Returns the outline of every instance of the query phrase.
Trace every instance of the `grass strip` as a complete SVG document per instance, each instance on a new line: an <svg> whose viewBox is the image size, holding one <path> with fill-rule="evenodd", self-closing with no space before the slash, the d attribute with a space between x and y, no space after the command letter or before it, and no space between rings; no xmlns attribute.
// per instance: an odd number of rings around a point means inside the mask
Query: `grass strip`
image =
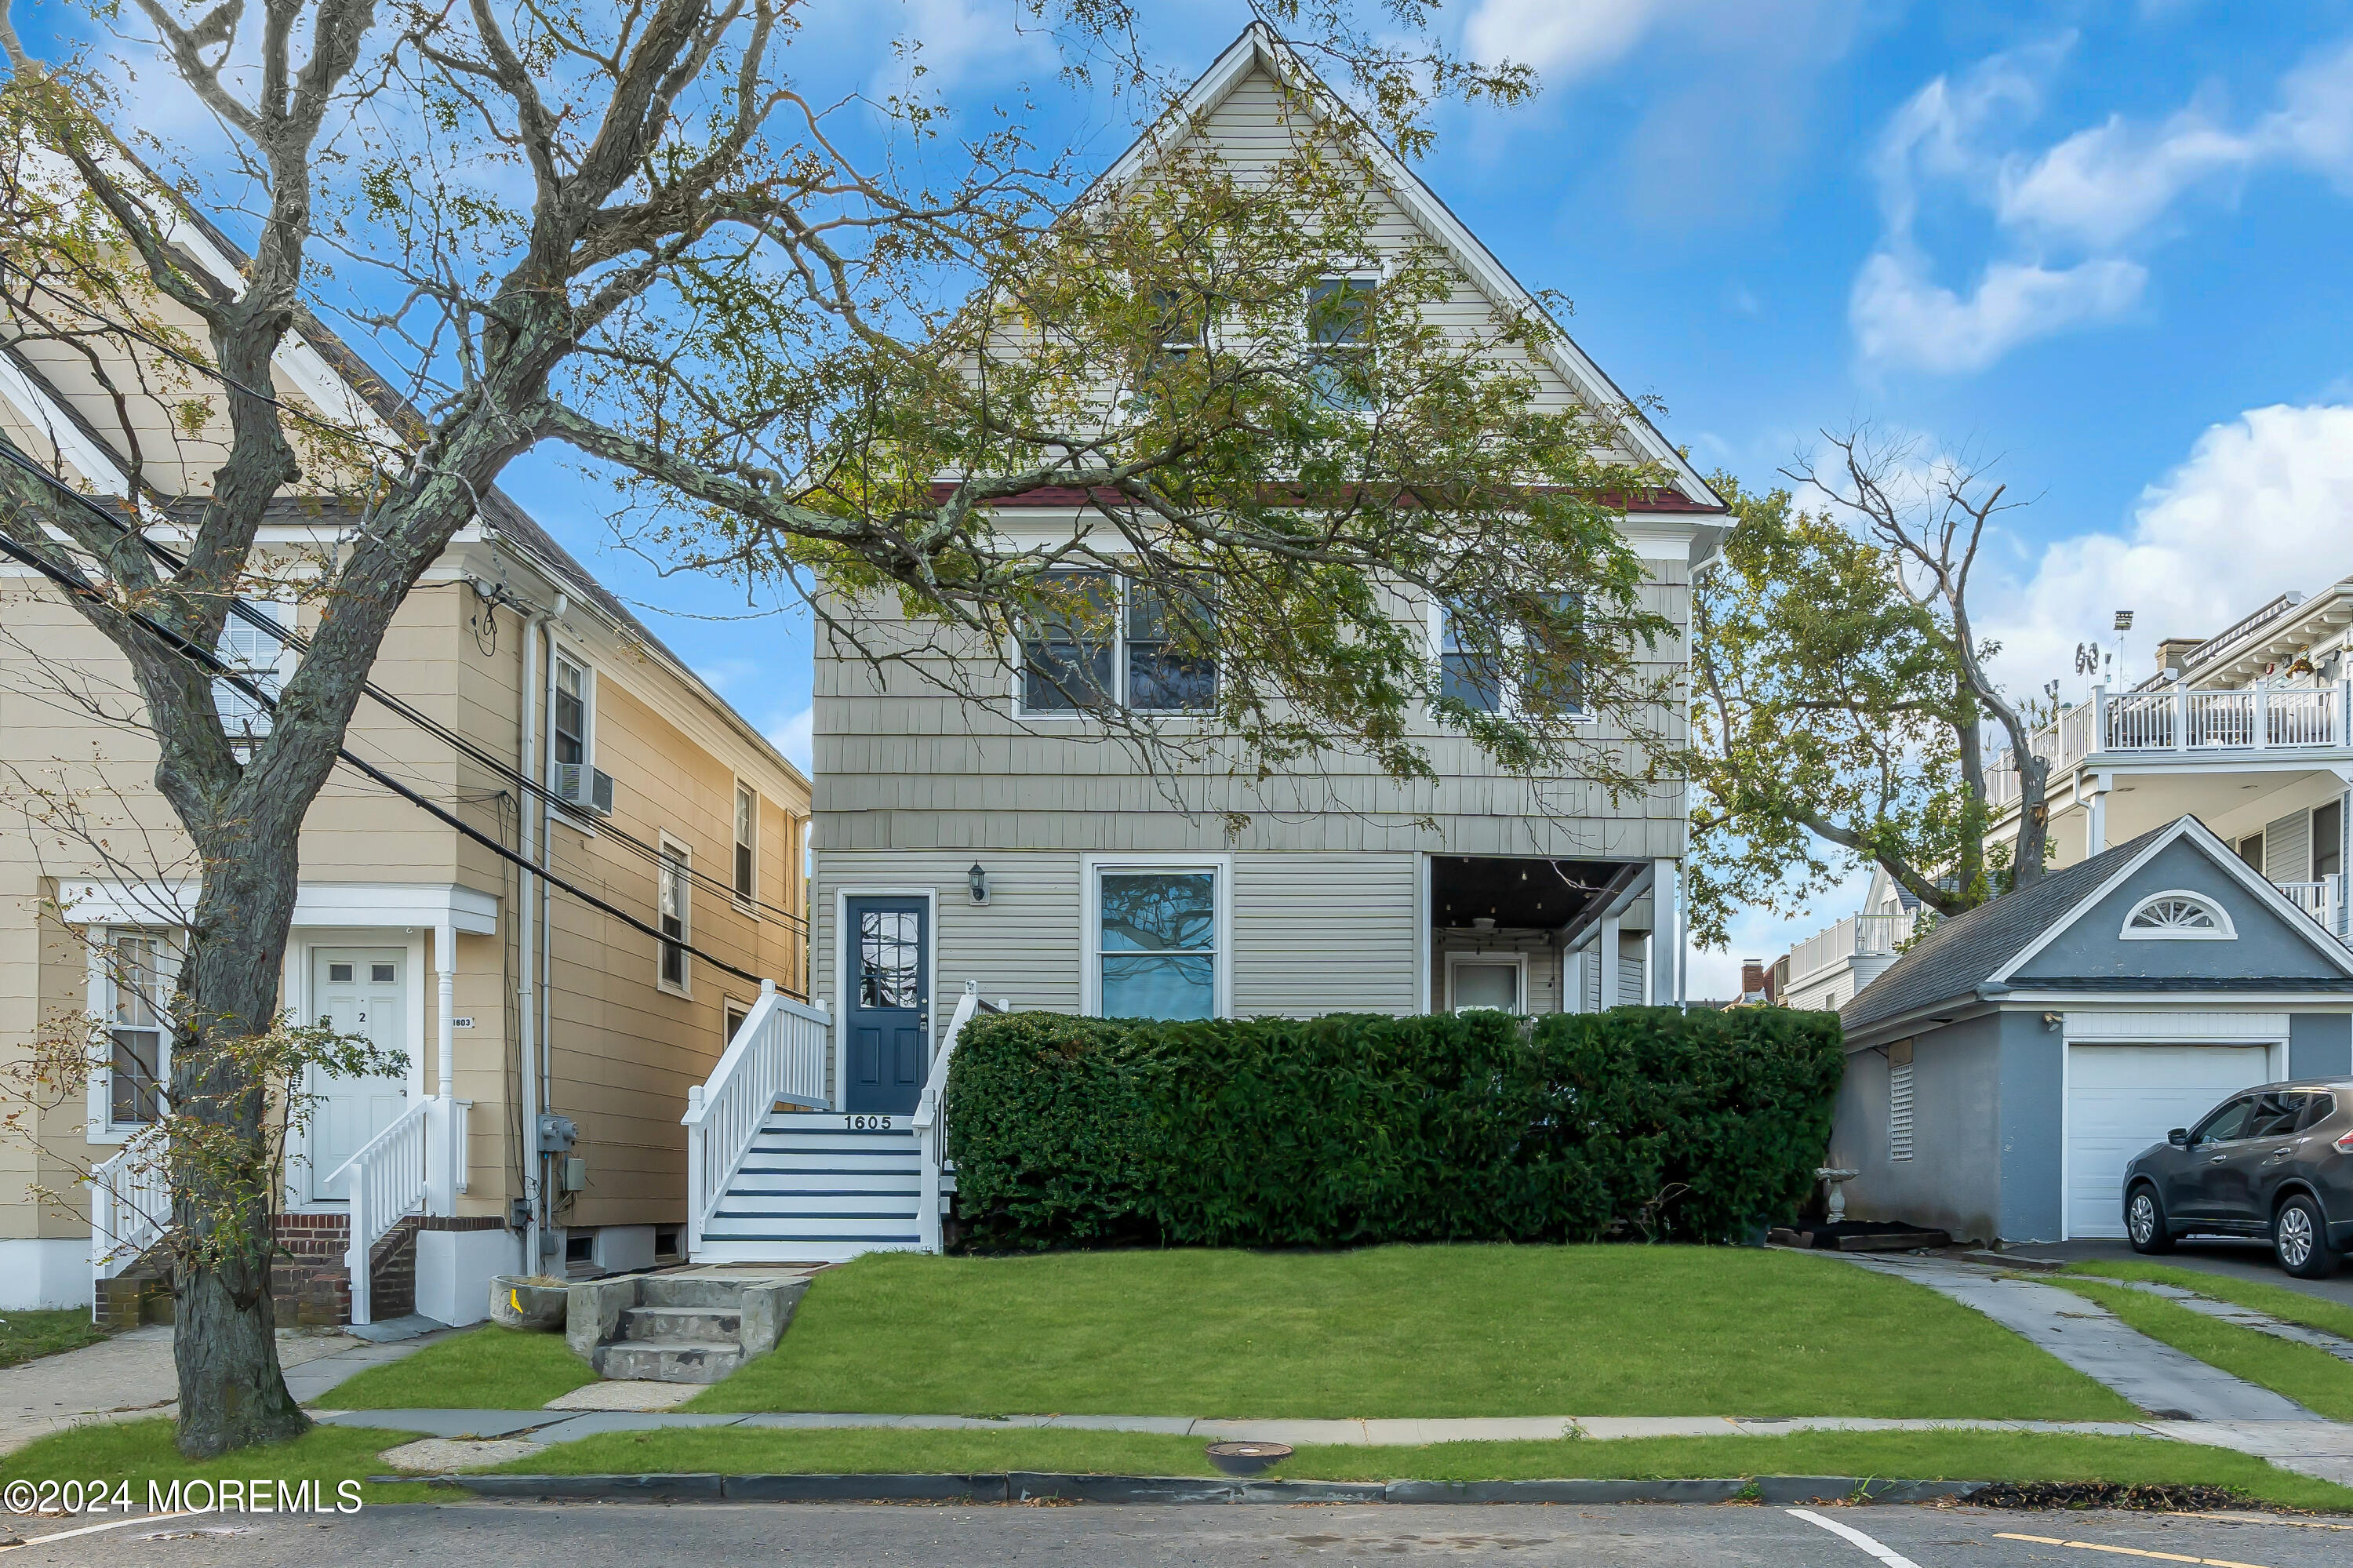
<svg viewBox="0 0 2353 1568"><path fill-rule="evenodd" d="M90 1311L83 1308L9 1311L0 1321L0 1367L7 1367L41 1356L78 1348L106 1339L108 1331L93 1324Z"/></svg>
<svg viewBox="0 0 2353 1568"><path fill-rule="evenodd" d="M2205 1297L2249 1308L2284 1321L2297 1323L2353 1340L2353 1308L2274 1284L2174 1266L2132 1260L2109 1263L2073 1263L2063 1272L2164 1284L2188 1289Z"/></svg>
<svg viewBox="0 0 2353 1568"><path fill-rule="evenodd" d="M562 1334L523 1331L488 1324L424 1348L403 1359L368 1369L335 1386L317 1401L322 1407L343 1410L437 1408L537 1409L556 1397L598 1379L593 1367L571 1353Z"/></svg>
<svg viewBox="0 0 2353 1568"><path fill-rule="evenodd" d="M2090 1298L2109 1308L2128 1326L2245 1381L2274 1391L2332 1420L2353 1420L2353 1367L2323 1351L2212 1319L2170 1300L2126 1288L2055 1277L2048 1282Z"/></svg>
<svg viewBox="0 0 2353 1568"><path fill-rule="evenodd" d="M2227 1487L2266 1503L2317 1510L2353 1510L2353 1489L2300 1476L2233 1451L2156 1438L1953 1431L1530 1442L1456 1442L1409 1447L1305 1446L1274 1472L1279 1478L1349 1480L1718 1478L1780 1474L2030 1481L2107 1480L2127 1485L2190 1484ZM945 1432L860 1429L812 1431L706 1428L598 1435L491 1469L521 1474L686 1473L759 1474L1056 1472L1203 1476L1211 1475L1198 1438L1075 1431Z"/></svg>
<svg viewBox="0 0 2353 1568"><path fill-rule="evenodd" d="M434 1494L421 1483L371 1487L364 1478L388 1469L378 1456L385 1449L415 1440L415 1433L320 1425L290 1442L240 1450L215 1460L190 1461L174 1447L174 1425L167 1417L122 1423L84 1425L43 1437L0 1458L0 1482L20 1479L129 1482L133 1504L143 1509L148 1502L147 1483L153 1479L167 1486L174 1479L319 1481L324 1497L332 1500L343 1479L360 1480L363 1499L368 1503L428 1500Z"/></svg>
<svg viewBox="0 0 2353 1568"><path fill-rule="evenodd" d="M1248 1418L1553 1414L1811 1415L2130 1419L2137 1414L2123 1399L1978 1314L1913 1283L1795 1252L1722 1247L1471 1245L1382 1246L1333 1254L1178 1248L988 1258L875 1253L818 1276L781 1344L684 1407L714 1412L825 1410L983 1415L1052 1412ZM1935 1345L1934 1355L1857 1353L1873 1346Z"/></svg>

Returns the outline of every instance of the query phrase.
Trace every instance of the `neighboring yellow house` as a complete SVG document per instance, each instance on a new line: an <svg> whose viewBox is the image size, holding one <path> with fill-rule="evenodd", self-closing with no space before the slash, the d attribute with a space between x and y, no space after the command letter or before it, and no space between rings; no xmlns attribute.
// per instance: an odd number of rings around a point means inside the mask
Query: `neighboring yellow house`
<svg viewBox="0 0 2353 1568"><path fill-rule="evenodd" d="M301 888L280 994L297 1018L327 1017L406 1054L406 1077L317 1083L320 1108L290 1162L280 1315L480 1319L491 1277L534 1261L532 1271L644 1266L681 1252L689 1187L682 1114L763 989L806 997L807 780L512 501L495 493L401 608L372 676L446 734L363 701L347 746L545 876L542 877L346 767L313 802L302 839ZM170 1068L155 1011L166 997L195 871L151 779L154 748L137 724L128 664L43 579L0 561L0 1065L23 1061L36 1041L96 1014L111 1032L112 1059L72 1104L4 1104L33 1137L0 1137L0 1308L123 1301L143 1234L135 1202L99 1199L109 1236L94 1246L80 1171L108 1159L146 1116ZM174 428L169 375L147 376L159 392L117 408L79 358L0 318L0 435L79 489L120 498L131 450L157 486L200 498L223 454L219 429ZM388 433L403 412L346 347L308 320L277 361L279 397ZM332 547L339 516L290 495L259 551L298 577L303 555ZM235 621L224 647L266 682L291 669L298 653ZM193 213L184 242L228 281L238 260L231 244ZM373 1264L355 1280L344 1269L353 1220ZM76 1213L38 1202L34 1187L70 1192ZM277 609L301 630L316 611Z"/></svg>

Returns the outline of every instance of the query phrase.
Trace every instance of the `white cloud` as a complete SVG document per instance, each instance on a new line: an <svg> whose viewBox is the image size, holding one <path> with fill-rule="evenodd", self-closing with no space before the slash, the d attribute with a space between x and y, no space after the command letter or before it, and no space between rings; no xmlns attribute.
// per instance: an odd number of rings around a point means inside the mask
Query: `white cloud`
<svg viewBox="0 0 2353 1568"><path fill-rule="evenodd" d="M2140 264L2118 259L2097 259L2057 270L2032 264L1998 263L1988 267L1967 299L1926 277L1925 259L1914 249L1883 250L1869 259L1856 280L1850 302L1850 323L1864 358L1878 363L1904 363L1934 372L1955 373L1982 369L2018 344L2084 322L2114 316L2134 305L2147 277Z"/></svg>
<svg viewBox="0 0 2353 1568"><path fill-rule="evenodd" d="M1508 59L1533 66L1545 74L1568 79L1621 58L1665 13L1701 8L1690 0L1587 0L1568 5L1557 0L1483 0L1466 26L1465 43L1473 56L1487 60Z"/></svg>
<svg viewBox="0 0 2353 1568"><path fill-rule="evenodd" d="M2032 48L1991 57L1956 77L1936 77L1891 116L1872 162L1883 209L1883 238L1859 272L1850 301L1850 321L1863 361L1951 373L1979 370L2019 344L2121 314L2139 299L2148 273L2132 251L2162 235L2166 219L2188 195L2271 164L2304 168L2353 190L2353 41L2314 53L2279 82L2273 110L2238 122L2202 101L2154 122L2115 116L2034 153L2009 144L2041 106L2044 84L2073 46L2065 34ZM1986 209L1994 220L1997 251L1965 294L1934 282L1935 269L1915 231L1923 203L1940 193Z"/></svg>
<svg viewBox="0 0 2353 1568"><path fill-rule="evenodd" d="M2151 651L2160 637L2212 635L2270 599L2291 588L2311 593L2353 570L2353 405L2257 408L2202 433L2183 463L2142 492L2128 529L2089 533L2050 544L2026 581L1995 599L1983 621L2003 646L1999 668L2013 690L2031 692L2052 676L2071 674L2073 647L2080 641L2109 641L2112 611L2130 608L2137 617L2121 676L2135 681L2155 668Z"/></svg>
<svg viewBox="0 0 2353 1568"><path fill-rule="evenodd" d="M967 80L990 79L1006 71L1052 60L1050 39L1026 10L1010 0L903 0L905 22L893 41L904 50L883 68L874 83L878 97L906 92L913 87L919 97L941 93ZM923 74L918 79L912 73L918 63Z"/></svg>
<svg viewBox="0 0 2353 1568"><path fill-rule="evenodd" d="M814 713L812 705L795 712L781 712L772 715L763 727L769 742L806 775L813 771L813 731Z"/></svg>

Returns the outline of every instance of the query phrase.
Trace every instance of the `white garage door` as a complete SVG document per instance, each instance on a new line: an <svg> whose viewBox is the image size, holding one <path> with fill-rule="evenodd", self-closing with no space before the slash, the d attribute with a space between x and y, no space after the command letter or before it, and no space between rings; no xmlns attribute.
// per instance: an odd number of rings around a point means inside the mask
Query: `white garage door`
<svg viewBox="0 0 2353 1568"><path fill-rule="evenodd" d="M2069 1047L2067 1221L2071 1236L2122 1236L2121 1179L2127 1160L2176 1127L2189 1127L2232 1091L2269 1080L2269 1051L2261 1045L2073 1044Z"/></svg>

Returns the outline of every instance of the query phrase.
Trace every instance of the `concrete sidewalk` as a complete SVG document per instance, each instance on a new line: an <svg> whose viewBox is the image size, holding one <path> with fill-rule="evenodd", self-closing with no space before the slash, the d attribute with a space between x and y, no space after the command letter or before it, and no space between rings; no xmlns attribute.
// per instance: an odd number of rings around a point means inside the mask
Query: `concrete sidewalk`
<svg viewBox="0 0 2353 1568"><path fill-rule="evenodd" d="M177 1383L171 1325L153 1325L122 1331L94 1344L0 1369L0 1454L6 1454L51 1433L79 1425L175 1415ZM299 1404L311 1404L359 1371L403 1357L447 1335L435 1333L395 1343L370 1343L341 1332L282 1330L278 1336L279 1357L290 1390Z"/></svg>

